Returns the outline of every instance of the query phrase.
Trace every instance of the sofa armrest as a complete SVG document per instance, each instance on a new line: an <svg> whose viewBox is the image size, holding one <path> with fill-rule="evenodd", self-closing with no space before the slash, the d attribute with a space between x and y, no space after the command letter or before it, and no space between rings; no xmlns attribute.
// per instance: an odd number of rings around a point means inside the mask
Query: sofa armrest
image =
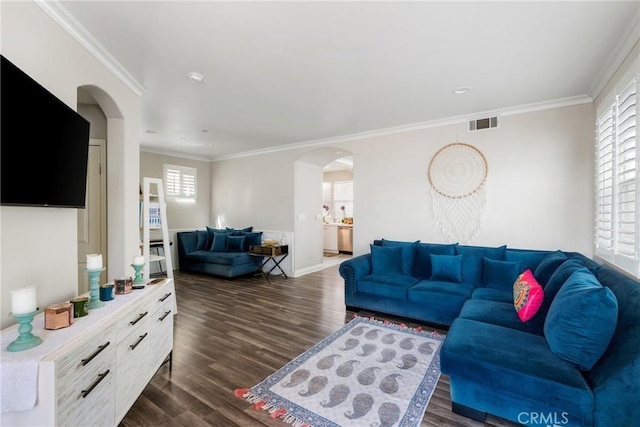
<svg viewBox="0 0 640 427"><path fill-rule="evenodd" d="M196 231L189 232L181 232L175 233L178 241L178 259L180 268L183 269L188 270L189 264L186 255L194 251L196 247Z"/></svg>
<svg viewBox="0 0 640 427"><path fill-rule="evenodd" d="M340 275L344 278L345 284L345 305L350 306L356 306L355 301L356 285L359 280L368 275L371 274L371 253L355 257L342 263L339 268Z"/></svg>

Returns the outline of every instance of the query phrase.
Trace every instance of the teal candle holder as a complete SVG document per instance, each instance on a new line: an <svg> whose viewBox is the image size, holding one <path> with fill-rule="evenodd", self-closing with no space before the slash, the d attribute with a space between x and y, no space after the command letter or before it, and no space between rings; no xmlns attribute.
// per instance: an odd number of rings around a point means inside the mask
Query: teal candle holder
<svg viewBox="0 0 640 427"><path fill-rule="evenodd" d="M8 345L7 351L12 352L18 352L30 349L39 345L43 342L41 338L32 334L31 332L33 328L32 323L34 317L38 312L38 310L28 313L17 314L11 313L11 315L19 325L18 329L19 335L17 339Z"/></svg>
<svg viewBox="0 0 640 427"><path fill-rule="evenodd" d="M90 300L87 307L91 310L92 309L104 307L105 303L99 299L99 284L100 276L101 272L105 270L105 268L100 268L98 269L85 269L89 275L90 285Z"/></svg>
<svg viewBox="0 0 640 427"><path fill-rule="evenodd" d="M145 288L146 284L143 278L143 270L144 264L137 265L135 264L131 264L131 266L135 271L135 277L132 283L132 287L135 289L140 289Z"/></svg>

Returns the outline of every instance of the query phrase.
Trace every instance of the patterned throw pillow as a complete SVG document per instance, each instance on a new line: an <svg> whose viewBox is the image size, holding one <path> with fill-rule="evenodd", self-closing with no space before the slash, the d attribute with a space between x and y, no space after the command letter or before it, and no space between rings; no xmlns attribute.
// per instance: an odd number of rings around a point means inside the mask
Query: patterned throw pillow
<svg viewBox="0 0 640 427"><path fill-rule="evenodd" d="M531 319L539 310L544 298L544 294L543 289L534 277L530 269L528 269L518 277L513 286L514 307L521 321L525 322Z"/></svg>

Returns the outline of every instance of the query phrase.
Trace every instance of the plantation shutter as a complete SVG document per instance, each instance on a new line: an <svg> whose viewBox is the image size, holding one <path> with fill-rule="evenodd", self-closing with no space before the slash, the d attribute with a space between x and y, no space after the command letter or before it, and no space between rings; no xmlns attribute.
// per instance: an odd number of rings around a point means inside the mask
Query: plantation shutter
<svg viewBox="0 0 640 427"><path fill-rule="evenodd" d="M165 176L166 186L166 192L167 196L173 196L175 197L180 196L180 171L172 168L167 168Z"/></svg>
<svg viewBox="0 0 640 427"><path fill-rule="evenodd" d="M613 239L613 230L614 226L613 217L613 196L614 132L614 121L613 104L598 116L597 129L597 137L596 160L597 164L596 177L596 186L597 190L596 201L597 210L596 215L596 253L606 259L612 260L614 240Z"/></svg>
<svg viewBox="0 0 640 427"><path fill-rule="evenodd" d="M167 197L180 199L195 200L197 192L197 168L165 164L164 167L165 192Z"/></svg>
<svg viewBox="0 0 640 427"><path fill-rule="evenodd" d="M637 205L637 149L636 126L637 94L637 84L634 80L616 96L615 123L615 140L617 148L616 171L617 196L616 203L616 216L617 224L614 250L618 258L617 263L627 270L635 269L638 254Z"/></svg>
<svg viewBox="0 0 640 427"><path fill-rule="evenodd" d="M623 78L607 99L598 107L596 127L595 216L595 254L632 274L640 277L640 198L637 193L640 189L638 169L640 159L637 132L637 117L639 97L637 67L632 67L629 74Z"/></svg>

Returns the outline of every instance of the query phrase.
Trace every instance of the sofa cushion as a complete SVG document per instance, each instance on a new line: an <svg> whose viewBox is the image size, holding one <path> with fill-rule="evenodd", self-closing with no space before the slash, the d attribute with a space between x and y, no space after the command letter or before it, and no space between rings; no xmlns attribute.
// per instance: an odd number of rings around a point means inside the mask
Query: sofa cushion
<svg viewBox="0 0 640 427"><path fill-rule="evenodd" d="M232 266L244 264L253 263L250 255L245 252L221 252L197 251L187 255L187 259L190 261L195 262Z"/></svg>
<svg viewBox="0 0 640 427"><path fill-rule="evenodd" d="M462 266L462 281L464 282L476 284L482 284L483 276L483 259L484 257L496 260L504 260L505 258L506 245L499 247L488 247L472 246L458 245L455 247L457 255L463 255Z"/></svg>
<svg viewBox="0 0 640 427"><path fill-rule="evenodd" d="M537 250L521 249L507 248L505 254L505 261L519 262L520 264L521 272L530 269L535 272L535 269L545 257L549 254L549 251Z"/></svg>
<svg viewBox="0 0 640 427"><path fill-rule="evenodd" d="M483 260L483 283L486 287L512 290L514 282L517 279L520 272L520 263L518 262L500 261L484 257Z"/></svg>
<svg viewBox="0 0 640 427"><path fill-rule="evenodd" d="M533 272L534 275L538 282L543 286L545 286L549 280L551 276L562 263L569 258L563 252L558 250L549 254L544 258Z"/></svg>
<svg viewBox="0 0 640 427"><path fill-rule="evenodd" d="M470 297L474 289L472 284L466 283L453 283L447 281L424 280L420 281L409 289L409 299L416 301L420 301L421 299L420 295L426 292L437 294L441 299L445 299L449 296L458 296L467 299Z"/></svg>
<svg viewBox="0 0 640 427"><path fill-rule="evenodd" d="M228 232L252 232L253 230L253 226L249 226L241 229L237 229L229 227L227 227L224 229Z"/></svg>
<svg viewBox="0 0 640 427"><path fill-rule="evenodd" d="M456 255L439 255L431 254L430 256L432 273L429 280L436 281L441 281L459 283L462 281L461 266L462 268L462 256Z"/></svg>
<svg viewBox="0 0 640 427"><path fill-rule="evenodd" d="M442 373L456 379L483 385L507 396L519 396L541 403L541 407L561 408L579 418L583 414L590 420L594 402L594 396L587 382L579 370L550 351L544 337L505 327L458 317L451 325L441 351L441 365Z"/></svg>
<svg viewBox="0 0 640 427"><path fill-rule="evenodd" d="M544 334L551 351L558 356L576 365L583 370L590 370L599 359L607 348L616 328L618 313L618 307L616 297L610 289L601 285L593 274L587 268L582 268L572 274L558 292L551 305L547 314L544 326Z"/></svg>
<svg viewBox="0 0 640 427"><path fill-rule="evenodd" d="M539 313L527 322L522 322L514 309L512 302L502 302L478 299L472 299L466 301L460 313L459 317L486 323L503 326L512 329L543 336L544 317Z"/></svg>
<svg viewBox="0 0 640 427"><path fill-rule="evenodd" d="M196 230L196 245L194 250L197 251L202 250L206 250L207 246L206 245L208 241L208 232L205 230Z"/></svg>
<svg viewBox="0 0 640 427"><path fill-rule="evenodd" d="M360 292L377 295L385 297L397 298L405 300L407 299L407 289L419 281L412 277L399 274L372 274L367 276L366 276L357 282L357 290Z"/></svg>
<svg viewBox="0 0 640 427"><path fill-rule="evenodd" d="M244 247L244 251L249 251L249 246L256 245L261 245L262 241L263 232L234 232L234 236L237 233L240 235L245 236Z"/></svg>
<svg viewBox="0 0 640 427"><path fill-rule="evenodd" d="M500 289L484 287L479 287L474 290L472 296L473 299L478 299L501 302L507 303L513 306L513 289Z"/></svg>
<svg viewBox="0 0 640 427"><path fill-rule="evenodd" d="M227 252L227 243L228 233L224 232L213 232L213 239L210 250L212 252Z"/></svg>
<svg viewBox="0 0 640 427"><path fill-rule="evenodd" d="M206 230L208 234L208 238L204 249L208 248L210 249L213 242L214 234L214 233L218 232L219 233L224 233L229 232L225 229L218 229L207 226L206 225Z"/></svg>
<svg viewBox="0 0 640 427"><path fill-rule="evenodd" d="M544 293L540 284L538 283L530 269L528 269L518 277L513 286L513 304L519 318L523 322L529 321L539 310L543 301Z"/></svg>
<svg viewBox="0 0 640 427"><path fill-rule="evenodd" d="M370 245L371 254L372 272L374 274L396 274L403 275L403 251L401 247L387 247L372 245Z"/></svg>
<svg viewBox="0 0 640 427"><path fill-rule="evenodd" d="M584 264L580 261L576 259L571 259L562 263L551 276L544 289L545 296L541 308L544 313L548 311L554 298L562 286L571 275L577 270L584 267Z"/></svg>
<svg viewBox="0 0 640 427"><path fill-rule="evenodd" d="M382 239L382 247L402 247L402 264L403 274L407 276L412 276L415 255L415 251L420 241L410 242L402 242Z"/></svg>
<svg viewBox="0 0 640 427"><path fill-rule="evenodd" d="M430 256L431 254L442 255L455 255L455 248L456 244L441 244L419 243L416 248L415 252L414 263L413 276L427 281L431 276L432 273Z"/></svg>
<svg viewBox="0 0 640 427"><path fill-rule="evenodd" d="M245 252L244 245L246 237L244 236L238 236L228 235L227 238L226 252ZM215 245L215 238L214 243Z"/></svg>

